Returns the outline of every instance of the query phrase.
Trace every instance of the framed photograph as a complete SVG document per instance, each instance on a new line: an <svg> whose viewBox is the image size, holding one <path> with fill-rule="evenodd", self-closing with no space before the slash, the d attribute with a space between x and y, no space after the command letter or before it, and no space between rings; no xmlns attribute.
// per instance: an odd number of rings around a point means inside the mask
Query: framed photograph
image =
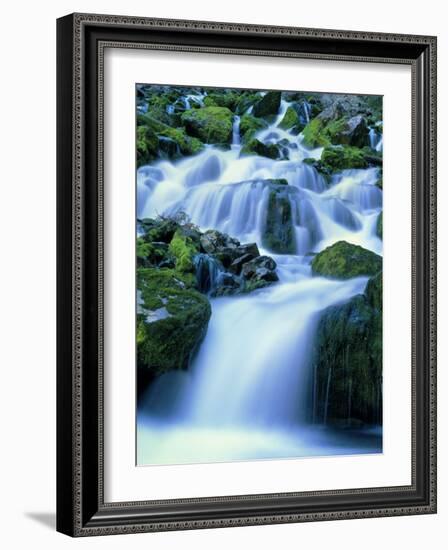
<svg viewBox="0 0 448 550"><path fill-rule="evenodd" d="M57 20L58 72L58 413L57 530L72 536L81 536L431 513L436 511L436 46L435 37L82 14L72 14Z"/></svg>

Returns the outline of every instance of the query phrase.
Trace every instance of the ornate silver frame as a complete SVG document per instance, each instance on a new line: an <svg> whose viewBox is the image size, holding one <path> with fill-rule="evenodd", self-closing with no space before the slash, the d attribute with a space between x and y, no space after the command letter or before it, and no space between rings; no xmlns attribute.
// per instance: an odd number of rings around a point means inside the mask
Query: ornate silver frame
<svg viewBox="0 0 448 550"><path fill-rule="evenodd" d="M436 511L436 37L280 27L83 14L74 14L58 20L58 518L58 531L74 536L82 536L182 529L188 529L432 513ZM207 53L276 56L353 61L410 64L412 69L412 244L413 333L412 370L412 482L411 486L348 490L155 501L104 503L103 476L103 77L104 48L108 48L144 48ZM94 415L95 421L85 422Z"/></svg>

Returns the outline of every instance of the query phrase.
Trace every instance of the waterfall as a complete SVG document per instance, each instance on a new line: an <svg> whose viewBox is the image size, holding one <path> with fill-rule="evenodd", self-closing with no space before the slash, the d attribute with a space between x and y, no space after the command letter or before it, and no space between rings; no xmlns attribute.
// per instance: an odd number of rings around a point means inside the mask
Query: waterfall
<svg viewBox="0 0 448 550"><path fill-rule="evenodd" d="M383 137L381 134L380 140L379 138L378 142L375 147L375 150L379 152L382 152L383 148Z"/></svg>
<svg viewBox="0 0 448 550"><path fill-rule="evenodd" d="M216 259L206 254L197 254L194 259L194 262L196 270L196 278L198 285L198 289L202 292L209 294L215 290L219 281L220 276L223 272L223 267Z"/></svg>
<svg viewBox="0 0 448 550"><path fill-rule="evenodd" d="M374 128L370 128L368 136L369 136L369 144L371 148L379 152L382 152L383 144L383 138L382 134L379 134Z"/></svg>
<svg viewBox="0 0 448 550"><path fill-rule="evenodd" d="M235 115L233 123L232 138L232 147L237 147L241 144L240 137L240 117Z"/></svg>
<svg viewBox="0 0 448 550"><path fill-rule="evenodd" d="M376 132L374 128L370 128L369 131L368 138L369 136L369 144L372 149L375 149L376 145L378 141L378 137Z"/></svg>
<svg viewBox="0 0 448 550"><path fill-rule="evenodd" d="M302 102L303 110L305 117L306 124L310 123L310 119L311 105L305 100Z"/></svg>
<svg viewBox="0 0 448 550"><path fill-rule="evenodd" d="M213 291L222 273L222 265L208 255L198 254L194 260L199 289L211 297L212 315L205 338L188 371L161 376L156 386L150 388L139 413L138 463L164 463L301 456L341 452L319 432L309 427L306 422L321 415L315 409L316 377L309 360L319 316L326 307L343 302L364 291L368 278L359 277L343 281L311 276L311 255L342 239L382 254L382 241L376 236L376 223L382 208L382 190L376 185L380 171L376 168L343 171L328 182L312 165L302 162L307 158L320 158L323 148L309 149L303 145L303 134L295 135L278 127L290 103L282 100L279 111L267 128L255 134L263 143L284 142L289 159L280 161L258 156L241 156L240 117L234 115L231 147L226 151L210 145L196 156L172 161L165 159L139 169L137 175L137 217L142 218L185 212L201 230L216 229L238 239L241 243L256 242L261 253L271 255L277 263L278 283L245 295L213 298ZM273 180L286 180L283 195L290 206L297 250L295 254L277 255L263 248L262 243ZM324 425L327 421L332 373L330 368L325 388ZM378 148L383 139L370 131L370 144ZM184 98L186 108L202 98L195 95ZM301 102L304 116L309 121L311 105Z"/></svg>

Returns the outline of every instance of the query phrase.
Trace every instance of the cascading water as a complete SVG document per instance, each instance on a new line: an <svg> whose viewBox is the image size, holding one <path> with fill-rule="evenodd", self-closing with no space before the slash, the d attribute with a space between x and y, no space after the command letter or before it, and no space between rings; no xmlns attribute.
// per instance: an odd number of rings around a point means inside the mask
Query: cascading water
<svg viewBox="0 0 448 550"><path fill-rule="evenodd" d="M383 148L383 136L376 131L375 128L370 128L369 131L369 144L371 148L379 152L382 152Z"/></svg>
<svg viewBox="0 0 448 550"><path fill-rule="evenodd" d="M240 117L235 115L234 119L232 133L232 147L236 147L240 146L241 142L240 135Z"/></svg>
<svg viewBox="0 0 448 550"><path fill-rule="evenodd" d="M243 242L257 242L260 252L272 256L277 263L278 283L246 295L211 299L212 315L206 336L188 372L176 372L161 376L155 385L148 390L138 415L138 464L212 461L336 454L360 451L369 442L351 441L349 435L332 438L331 433L309 424L311 374L309 360L315 330L320 312L328 306L340 303L364 291L368 278L362 277L339 281L311 275L310 255L342 239L382 254L382 242L376 235L376 223L382 207L382 192L375 184L378 178L378 169L348 170L334 177L329 187L315 168L303 161L307 158L319 158L322 149L309 150L302 145L303 138L277 127L290 103L282 100L278 115L268 128L258 132L256 138L266 143L284 138L289 160L273 160L258 156L240 156L239 116L233 117L232 148L226 151L210 145L196 156L176 161L162 160L153 165L140 168L137 177L137 216L141 218L185 212L201 230L218 229ZM269 197L269 188L266 179L286 179L295 228L296 254L275 255L263 249L262 240ZM220 266L206 255L198 255L195 260L200 291L211 294L220 274ZM304 112L309 114L309 104Z"/></svg>

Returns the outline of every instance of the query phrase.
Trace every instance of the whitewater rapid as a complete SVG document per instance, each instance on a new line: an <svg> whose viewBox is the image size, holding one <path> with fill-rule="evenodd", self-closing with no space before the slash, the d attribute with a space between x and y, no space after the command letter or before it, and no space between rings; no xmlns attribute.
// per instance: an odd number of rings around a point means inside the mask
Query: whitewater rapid
<svg viewBox="0 0 448 550"><path fill-rule="evenodd" d="M278 283L247 295L211 299L212 315L206 336L188 372L176 372L161 376L148 391L138 412L138 464L179 463L336 454L374 451L378 442L375 437L345 435L337 437L331 431L310 425L309 413L312 402L310 360L313 338L320 313L327 307L344 301L364 291L368 278L358 277L343 282L311 275L311 255L340 240L346 240L382 255L382 241L376 236L376 225L382 206L382 191L377 187L378 169L348 170L333 178L330 187L315 168L303 160L320 157L322 149L310 150L303 146L303 136L277 128L289 104L282 100L279 114L269 127L257 134L257 138L266 143L285 139L289 160L274 160L257 156L240 157L239 117L234 118L233 143L228 151L209 146L197 156L175 161L163 160L137 170L137 217L144 218L185 212L201 230L217 229L245 243L256 242L261 252L274 258L277 263ZM277 255L263 249L262 238L269 197L269 188L262 180L283 178L294 191L289 194L295 228L296 254Z"/></svg>

